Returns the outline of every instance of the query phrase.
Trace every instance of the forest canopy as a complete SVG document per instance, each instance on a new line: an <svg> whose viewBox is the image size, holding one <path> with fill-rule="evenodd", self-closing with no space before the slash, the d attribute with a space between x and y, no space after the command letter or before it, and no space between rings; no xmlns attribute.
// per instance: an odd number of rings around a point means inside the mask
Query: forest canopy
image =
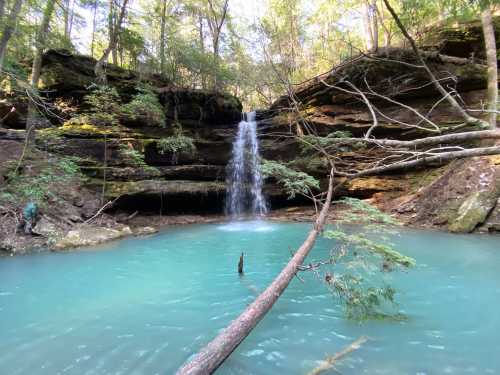
<svg viewBox="0 0 500 375"><path fill-rule="evenodd" d="M109 47L108 62L140 72L162 74L174 85L190 88L211 89L226 91L241 98L247 109L267 106L286 90L288 83L298 83L328 70L346 58L381 47L404 44L404 38L381 0L318 0L314 1L298 0L180 0L0 0L1 40L0 66L27 78L36 52L54 48L87 55L100 59ZM478 18L482 3L463 0L398 0L391 3L410 33L418 38L423 37L428 27L452 25Z"/></svg>

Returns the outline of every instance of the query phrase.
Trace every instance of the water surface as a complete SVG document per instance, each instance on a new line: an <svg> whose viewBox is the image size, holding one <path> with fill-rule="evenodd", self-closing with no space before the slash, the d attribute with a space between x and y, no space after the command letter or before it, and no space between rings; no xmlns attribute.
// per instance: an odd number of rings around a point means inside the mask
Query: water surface
<svg viewBox="0 0 500 375"><path fill-rule="evenodd" d="M265 288L289 259L291 250L301 243L309 227L305 224L258 222L242 223L175 227L152 237L128 239L96 248L66 253L51 253L0 259L0 374L170 374L211 338L253 300L255 290ZM295 279L272 310L217 373L222 374L305 374L317 365L317 361L340 350L363 334L372 339L337 365L337 369L346 374L500 374L500 258L499 237L470 235L464 236L405 230L394 240L402 252L417 259L418 267L408 272L384 274L384 278L397 288L401 311L408 315L409 321L400 323L376 321L360 324L343 319L341 308L324 286L309 275L305 275L305 283ZM333 241L322 239L313 251L312 258L322 258L333 245ZM240 279L235 270L241 251L245 252L245 277Z"/></svg>

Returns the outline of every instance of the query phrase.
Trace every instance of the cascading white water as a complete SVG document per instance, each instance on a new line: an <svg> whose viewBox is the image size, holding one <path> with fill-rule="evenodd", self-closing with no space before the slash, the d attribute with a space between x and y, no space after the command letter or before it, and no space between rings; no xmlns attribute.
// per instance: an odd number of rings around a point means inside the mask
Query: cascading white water
<svg viewBox="0 0 500 375"><path fill-rule="evenodd" d="M245 214L250 214L254 216L259 216L264 215L267 211L266 201L262 193L262 189L263 181L260 169L259 156L259 148L256 129L255 112L249 112L244 115L244 119L239 123L237 136L233 144L232 157L227 169L226 213L233 216L239 216Z"/></svg>

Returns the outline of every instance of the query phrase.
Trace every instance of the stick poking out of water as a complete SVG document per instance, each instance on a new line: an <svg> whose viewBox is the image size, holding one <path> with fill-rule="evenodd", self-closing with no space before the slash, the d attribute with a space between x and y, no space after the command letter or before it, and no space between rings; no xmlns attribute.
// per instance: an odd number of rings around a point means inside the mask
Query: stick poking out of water
<svg viewBox="0 0 500 375"><path fill-rule="evenodd" d="M369 340L366 336L362 336L341 351L332 356L327 357L326 360L322 361L320 365L309 372L307 375L318 375L325 371L331 369L336 363L340 359L344 356L360 348L362 344Z"/></svg>
<svg viewBox="0 0 500 375"><path fill-rule="evenodd" d="M242 276L244 272L244 254L242 251L240 258L239 257L238 268L238 272L240 276Z"/></svg>

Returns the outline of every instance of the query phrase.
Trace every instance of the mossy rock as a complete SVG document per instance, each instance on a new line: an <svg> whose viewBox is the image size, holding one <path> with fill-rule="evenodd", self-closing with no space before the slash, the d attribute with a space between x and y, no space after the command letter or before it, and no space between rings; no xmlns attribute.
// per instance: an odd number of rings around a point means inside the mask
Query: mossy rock
<svg viewBox="0 0 500 375"><path fill-rule="evenodd" d="M495 206L497 201L497 191L477 191L470 194L463 202L458 209L458 215L450 224L448 228L451 232L460 233L468 233L473 231L477 226L485 221L489 214Z"/></svg>

